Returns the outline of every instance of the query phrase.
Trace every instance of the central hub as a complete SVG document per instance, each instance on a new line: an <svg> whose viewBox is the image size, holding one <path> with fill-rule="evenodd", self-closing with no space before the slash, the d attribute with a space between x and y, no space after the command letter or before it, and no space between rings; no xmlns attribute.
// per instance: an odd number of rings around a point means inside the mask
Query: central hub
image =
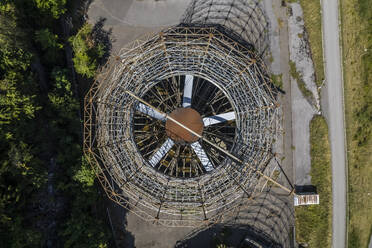
<svg viewBox="0 0 372 248"><path fill-rule="evenodd" d="M191 108L178 108L172 112L169 116L182 124L196 133L202 135L204 125L201 117L199 113L195 110ZM167 119L165 127L166 127L166 132L168 136L172 139L177 142L187 142L191 143L197 141L199 138L181 126L169 119Z"/></svg>

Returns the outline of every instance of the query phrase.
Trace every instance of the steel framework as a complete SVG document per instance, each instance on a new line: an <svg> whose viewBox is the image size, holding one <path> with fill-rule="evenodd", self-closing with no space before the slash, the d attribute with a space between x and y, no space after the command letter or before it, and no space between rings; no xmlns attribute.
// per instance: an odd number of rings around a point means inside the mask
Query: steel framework
<svg viewBox="0 0 372 248"><path fill-rule="evenodd" d="M122 49L117 56L112 57L102 70L85 99L84 140L84 151L96 171L98 177L109 197L145 220L154 221L167 226L196 226L207 222L217 222L223 214L236 208L238 199L244 195L249 198L262 191L267 182L281 187L290 193L293 192L272 179L273 169L268 165L274 157L272 146L280 128L280 107L276 100L277 94L262 60L256 53L252 45L235 39L238 35L229 31L220 25L184 25L167 29L143 41L137 41ZM194 103L187 105L186 94L195 102L199 94L195 89L189 90L186 78L198 78L205 81L199 85L211 85L217 89L213 94L223 98L227 107L215 112L213 102L205 102L210 109L201 114L205 128L202 136L194 143L177 143L166 137L164 129L164 121L173 109L192 106L199 111ZM217 132L205 127L212 124L221 125L218 130L228 130L228 139L223 137L224 131ZM183 155L179 152L179 147L188 150ZM143 149L143 145L153 148ZM207 136L208 130L211 136Z"/></svg>

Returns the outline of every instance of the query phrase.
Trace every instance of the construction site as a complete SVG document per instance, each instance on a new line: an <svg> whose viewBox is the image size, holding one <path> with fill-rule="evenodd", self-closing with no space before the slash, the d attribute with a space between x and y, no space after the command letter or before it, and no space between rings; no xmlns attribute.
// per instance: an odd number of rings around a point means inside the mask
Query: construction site
<svg viewBox="0 0 372 248"><path fill-rule="evenodd" d="M184 230L182 234L175 235L175 247L209 247L211 241L205 238L214 235L216 240L228 229L231 233L226 241L240 247L292 247L294 240L293 198L299 198L292 183L292 165L284 158L286 151L284 145L286 137L283 104L281 89L274 85L268 63L270 53L270 27L263 3L257 0L243 1L202 1L194 0L189 3L178 23L126 44L111 55L110 59L97 76L95 82L85 98L84 119L84 151L108 197L138 219L138 225L146 225L149 229L163 228L160 235L164 238L168 230ZM162 243L138 244L137 247L162 247Z"/></svg>

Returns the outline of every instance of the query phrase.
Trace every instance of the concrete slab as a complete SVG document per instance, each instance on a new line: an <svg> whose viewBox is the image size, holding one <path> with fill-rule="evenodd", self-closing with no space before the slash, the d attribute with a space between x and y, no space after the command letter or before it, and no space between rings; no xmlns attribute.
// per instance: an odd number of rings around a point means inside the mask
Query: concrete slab
<svg viewBox="0 0 372 248"><path fill-rule="evenodd" d="M105 29L107 30L111 29L113 42L112 53L115 54L125 45L149 33L157 33L162 29L171 26L179 24L183 14L191 1L192 0L157 0L159 1L151 0L94 0L90 5L88 9L88 22L94 24L101 18L105 18Z"/></svg>
<svg viewBox="0 0 372 248"><path fill-rule="evenodd" d="M265 13L267 16L269 24L269 36L270 44L271 60L271 64L269 60L269 63L270 69L273 74L278 75L283 73L281 65L281 61L280 36L280 28L278 23L278 19L284 18L283 17L279 10L279 6L275 6L275 13L273 6L274 4L272 0L264 0L263 2L263 6L265 10Z"/></svg>
<svg viewBox="0 0 372 248"><path fill-rule="evenodd" d="M289 42L290 60L294 62L297 70L301 76L306 88L311 91L314 99L314 101L310 101L304 97L302 93L299 89L297 81L295 79L291 78L292 132L293 138L293 161L295 173L295 185L311 185L311 179L310 172L311 168L310 145L310 132L309 125L311 120L315 114L319 113L320 107L320 99L317 87L315 81L315 73L309 45L304 28L303 14L301 6L297 3L290 3L291 15L288 19L289 35Z"/></svg>
<svg viewBox="0 0 372 248"><path fill-rule="evenodd" d="M274 147L274 152L278 153L278 158L286 174L292 183L293 183L294 174L293 169L292 138L292 116L291 107L292 109L291 100L291 86L289 74L289 65L288 28L286 8L281 6L281 1L264 0L263 4L269 24L269 30L270 46L271 58L267 61L270 72L276 75L282 75L283 88L282 86L283 93L279 95L279 101L282 107L283 117L282 123L281 123L283 132L281 139L281 148Z"/></svg>
<svg viewBox="0 0 372 248"><path fill-rule="evenodd" d="M95 19L100 16L105 16L107 19L107 24L112 26L117 25L122 25L140 27L165 27L179 24L179 23L184 12L191 0L137 0L126 0L122 1L114 0L95 0L90 6L88 14L90 19Z"/></svg>
<svg viewBox="0 0 372 248"><path fill-rule="evenodd" d="M294 62L297 70L301 75L307 89L311 91L315 100L313 103L315 108L320 111L320 100L318 90L315 81L315 74L313 62L311 56L310 46L307 38L307 34L304 28L303 12L301 7L299 3L291 3L290 7L292 10L292 16L289 17L288 22L289 26L290 44L289 43L290 51L290 60Z"/></svg>
<svg viewBox="0 0 372 248"><path fill-rule="evenodd" d="M292 123L293 145L293 161L295 173L295 185L311 185L311 179L310 172L311 168L310 145L310 135L309 124L315 113L314 109L304 97L298 87L297 83L295 79L291 78L291 86L292 108Z"/></svg>

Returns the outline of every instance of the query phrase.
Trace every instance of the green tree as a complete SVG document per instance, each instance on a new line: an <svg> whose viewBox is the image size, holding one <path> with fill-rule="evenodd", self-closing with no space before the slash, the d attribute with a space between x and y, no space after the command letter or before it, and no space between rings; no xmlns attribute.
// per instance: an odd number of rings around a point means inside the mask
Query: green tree
<svg viewBox="0 0 372 248"><path fill-rule="evenodd" d="M72 46L74 52L74 56L73 60L76 71L80 74L85 76L89 78L94 77L97 67L99 59L103 58L105 45L103 43L97 42L92 39L92 26L86 22L76 35L70 38L70 42Z"/></svg>
<svg viewBox="0 0 372 248"><path fill-rule="evenodd" d="M35 230L29 222L30 220L25 220L24 210L29 206L32 194L46 182L46 173L43 169L38 159L34 157L33 152L29 146L23 142L12 141L7 153L3 154L0 161L0 247L11 247L40 246L41 234Z"/></svg>
<svg viewBox="0 0 372 248"><path fill-rule="evenodd" d="M52 14L50 15L54 17L53 18L57 19L63 14L66 12L66 6L65 8L66 2L66 0L34 0L38 9L42 12Z"/></svg>
<svg viewBox="0 0 372 248"><path fill-rule="evenodd" d="M29 142L30 130L36 114L40 108L36 100L37 86L34 76L30 69L33 54L29 51L25 41L27 34L17 23L15 7L10 2L6 3L2 2L0 6L0 247L11 247L40 246L41 235L34 229L24 213L30 202L34 192L40 188L45 183L46 175L40 161L35 155L35 150Z"/></svg>
<svg viewBox="0 0 372 248"><path fill-rule="evenodd" d="M30 119L34 117L34 113L38 108L34 104L33 99L35 96L22 95L17 89L14 82L13 82L8 78L0 81L0 124L11 124L12 121L20 120L21 117L25 119L29 118ZM13 72L11 76L16 76Z"/></svg>
<svg viewBox="0 0 372 248"><path fill-rule="evenodd" d="M84 156L83 155L82 160L81 167L79 168L78 169L73 177L74 180L78 182L82 185L83 189L86 189L91 187L94 185L95 179L96 178L94 170L93 170L88 162L88 159Z"/></svg>
<svg viewBox="0 0 372 248"><path fill-rule="evenodd" d="M89 164L87 159L83 156L81 160L81 164L77 167L73 176L74 184L71 186L75 196L73 201L71 215L66 224L65 228L61 234L65 239L65 247L74 247L78 246L84 248L93 248L97 247L104 248L108 246L109 231L106 224L102 219L103 209L98 207L100 200L98 193L97 187L95 184L95 174Z"/></svg>
<svg viewBox="0 0 372 248"><path fill-rule="evenodd" d="M26 47L22 41L26 36L22 29L18 28L14 14L14 8L9 6L8 8L0 14L0 97L0 124L9 124L13 121L18 121L22 118L27 119L33 118L36 110L39 109L36 105L34 100L36 91L32 89L35 82L32 74L29 69L31 64L32 54L25 49Z"/></svg>
<svg viewBox="0 0 372 248"><path fill-rule="evenodd" d="M51 33L47 27L46 29L42 29L35 32L35 40L40 46L43 52L45 52L44 56L44 60L48 61L49 62L53 62L57 61L61 57L59 51L63 48L62 44L58 42L58 35Z"/></svg>
<svg viewBox="0 0 372 248"><path fill-rule="evenodd" d="M73 92L68 69L64 68L65 60L57 59L61 54L62 42L57 35L59 26L57 20L66 10L65 6L66 0L0 0L0 247L38 247L45 246L44 233L39 232L40 228L36 226L40 217L47 218L42 210L32 208L41 203L40 194L45 193L48 176L46 169L51 156L56 157L56 163L61 170L55 171L55 189L71 207L63 211L63 224L58 223L59 243L68 247L107 247L108 228L104 220L104 212L96 183L94 173L82 155L81 143L81 121L79 117L80 104ZM87 75L93 76L99 59L102 55L102 44L93 41L90 26L86 25L76 37L74 53L82 56L77 58L77 64L82 61L81 65L89 67ZM30 69L35 67L34 58L40 58L41 66L47 65L43 71L48 81L48 86L39 91L38 76ZM86 60L81 60L86 55ZM35 42L31 42L32 37Z"/></svg>

